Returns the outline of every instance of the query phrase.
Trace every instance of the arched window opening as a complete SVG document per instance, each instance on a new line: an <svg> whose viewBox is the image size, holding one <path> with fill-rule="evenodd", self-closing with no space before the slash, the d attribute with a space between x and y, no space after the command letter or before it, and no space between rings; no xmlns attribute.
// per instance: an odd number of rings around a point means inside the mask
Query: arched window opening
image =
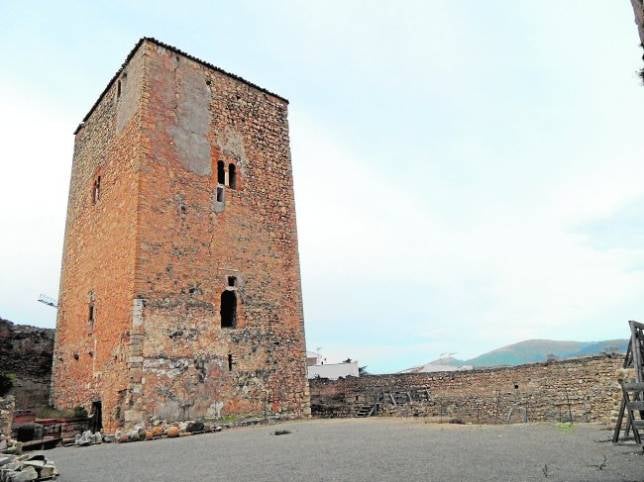
<svg viewBox="0 0 644 482"><path fill-rule="evenodd" d="M229 164L228 170L229 178L229 187L232 189L236 189L236 166L233 164Z"/></svg>
<svg viewBox="0 0 644 482"><path fill-rule="evenodd" d="M224 163L221 159L217 164L217 180L218 184L224 185L225 183L225 165Z"/></svg>
<svg viewBox="0 0 644 482"><path fill-rule="evenodd" d="M221 298L220 310L221 322L221 328L234 328L236 325L236 308L237 304L236 295L234 291L227 290L222 293Z"/></svg>

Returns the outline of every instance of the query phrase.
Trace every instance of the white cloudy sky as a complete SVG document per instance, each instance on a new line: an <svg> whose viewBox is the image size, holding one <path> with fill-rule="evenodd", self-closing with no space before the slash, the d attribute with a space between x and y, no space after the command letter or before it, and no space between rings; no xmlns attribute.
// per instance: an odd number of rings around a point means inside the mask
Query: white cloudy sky
<svg viewBox="0 0 644 482"><path fill-rule="evenodd" d="M74 129L140 35L154 36L290 98L290 118L308 347L320 347L330 361L351 356L375 371L393 371L427 361L447 351L466 357L526 338L593 340L626 336L627 319L644 319L644 154L641 130L643 90L635 73L642 63L630 2L594 0L401 1L183 2L180 11L174 2L23 2L10 0L0 3L0 54L0 130L2 140L0 182L0 315L17 322L54 327L56 310L34 302L41 291L56 297Z"/></svg>

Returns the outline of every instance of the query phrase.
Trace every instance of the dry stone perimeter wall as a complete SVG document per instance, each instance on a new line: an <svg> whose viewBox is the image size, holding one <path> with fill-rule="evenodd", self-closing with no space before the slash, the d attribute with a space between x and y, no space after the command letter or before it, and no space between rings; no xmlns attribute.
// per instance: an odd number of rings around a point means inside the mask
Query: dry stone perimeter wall
<svg viewBox="0 0 644 482"><path fill-rule="evenodd" d="M619 386L617 381L622 373L623 357L606 355L556 362L531 364L514 367L466 371L363 376L359 378L351 377L334 381L323 379L310 379L311 406L313 415L324 417L345 417L365 415L378 402L377 415L441 417L446 421L457 420L467 423L497 423L520 422L529 421L550 421L609 422L619 400Z"/></svg>

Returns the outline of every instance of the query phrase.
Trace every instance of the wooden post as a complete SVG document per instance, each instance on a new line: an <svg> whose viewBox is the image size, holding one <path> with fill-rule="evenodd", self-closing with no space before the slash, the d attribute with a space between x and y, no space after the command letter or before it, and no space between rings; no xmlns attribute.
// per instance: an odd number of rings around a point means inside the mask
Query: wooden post
<svg viewBox="0 0 644 482"><path fill-rule="evenodd" d="M619 439L619 433L621 430L622 421L623 419L626 402L624 398L622 398L614 431L612 441L613 443L617 443Z"/></svg>

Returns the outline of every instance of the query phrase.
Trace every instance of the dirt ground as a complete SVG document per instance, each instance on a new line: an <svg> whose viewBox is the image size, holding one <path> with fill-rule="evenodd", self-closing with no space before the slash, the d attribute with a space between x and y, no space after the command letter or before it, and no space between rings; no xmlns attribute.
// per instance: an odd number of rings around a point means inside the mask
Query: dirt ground
<svg viewBox="0 0 644 482"><path fill-rule="evenodd" d="M239 429L182 438L124 444L108 444L83 448L58 448L48 452L59 468L61 481L174 481L224 480L229 481L434 481L470 480L485 481L559 480L574 481L644 481L644 454L632 441L615 446L610 442L611 432L597 425L579 424L569 427L552 424L525 424L493 426L430 424L418 419L369 418L302 421ZM289 434L275 435L275 430L288 430Z"/></svg>

